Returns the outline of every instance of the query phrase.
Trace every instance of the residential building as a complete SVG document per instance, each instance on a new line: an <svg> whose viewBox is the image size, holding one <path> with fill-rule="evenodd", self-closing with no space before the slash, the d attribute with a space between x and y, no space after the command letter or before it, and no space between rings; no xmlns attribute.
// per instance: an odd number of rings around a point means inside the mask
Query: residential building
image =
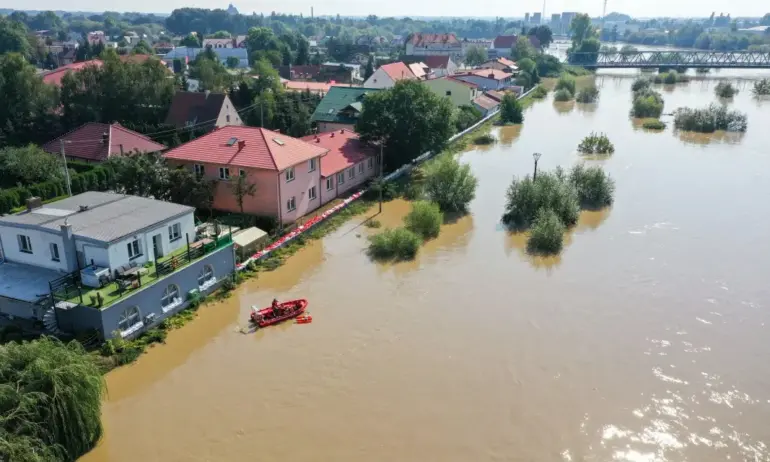
<svg viewBox="0 0 770 462"><path fill-rule="evenodd" d="M69 47L65 48L62 52L57 55L57 60L58 66L65 66L73 64L75 62L77 55L77 46L72 46L74 47Z"/></svg>
<svg viewBox="0 0 770 462"><path fill-rule="evenodd" d="M175 48L176 47L172 44L168 42L159 42L152 45L153 49L154 50L156 54L166 54Z"/></svg>
<svg viewBox="0 0 770 462"><path fill-rule="evenodd" d="M316 123L320 133L340 130L341 129L353 130L357 120L362 110L364 101L367 95L379 91L379 88L357 87L332 86L319 104L311 117L311 121Z"/></svg>
<svg viewBox="0 0 770 462"><path fill-rule="evenodd" d="M179 91L174 94L165 123L180 128L194 126L199 129L205 131L230 125L243 125L242 120L227 94L223 93L199 92L189 92Z"/></svg>
<svg viewBox="0 0 770 462"><path fill-rule="evenodd" d="M493 113L497 111L499 107L500 102L493 98L485 94L481 94L473 100L473 106L481 112L484 117Z"/></svg>
<svg viewBox="0 0 770 462"><path fill-rule="evenodd" d="M554 13L551 17L550 25L553 31L555 33L557 33L557 31L553 29L556 28L560 27L561 21L561 15L558 13Z"/></svg>
<svg viewBox="0 0 770 462"><path fill-rule="evenodd" d="M490 98L491 98L498 102L502 102L503 96L504 98L505 93L501 91L491 90L484 92L483 94Z"/></svg>
<svg viewBox="0 0 770 462"><path fill-rule="evenodd" d="M315 94L324 95L329 92L329 91L332 86L332 83L299 81L292 81L283 79L282 82L283 87L288 91L302 92L306 91Z"/></svg>
<svg viewBox="0 0 770 462"><path fill-rule="evenodd" d="M449 98L455 107L459 107L465 105L471 105L473 101L480 93L476 84L451 77L442 77L440 78L430 79L424 82L427 87L438 96Z"/></svg>
<svg viewBox="0 0 770 462"><path fill-rule="evenodd" d="M102 63L100 60L88 60L90 61L76 62L68 64L63 63L55 70L45 72L41 74L43 82L50 85L61 86L61 79L69 72L77 72L89 66L101 67Z"/></svg>
<svg viewBox="0 0 770 462"><path fill-rule="evenodd" d="M407 56L403 59L405 63L422 63L428 67L429 71L429 78L446 76L451 75L457 72L458 68L457 64L453 61L451 57L447 55L428 55L424 56Z"/></svg>
<svg viewBox="0 0 770 462"><path fill-rule="evenodd" d="M246 35L237 35L233 40L233 41L235 48L247 48L246 41L246 40L248 36Z"/></svg>
<svg viewBox="0 0 770 462"><path fill-rule="evenodd" d="M747 28L743 28L738 30L738 32L753 35L760 35L767 34L770 27L770 26L758 26Z"/></svg>
<svg viewBox="0 0 770 462"><path fill-rule="evenodd" d="M240 126L225 126L167 152L164 156L170 164L187 168L207 179L216 181L213 206L217 210L241 212L241 205L233 192L232 185L238 176L245 176L247 182L256 186L256 195L243 197L242 211L249 214L274 217L281 223L291 223L320 206L320 196L321 178L320 173L321 157L328 151L321 147L286 135L261 128Z"/></svg>
<svg viewBox="0 0 770 462"><path fill-rule="evenodd" d="M561 17L561 31L563 34L570 35L570 27L572 20L580 13L576 12L562 12Z"/></svg>
<svg viewBox="0 0 770 462"><path fill-rule="evenodd" d="M321 66L321 73L327 81L333 80L337 83L350 83L359 84L363 82L360 64L328 62L324 62Z"/></svg>
<svg viewBox="0 0 770 462"><path fill-rule="evenodd" d="M212 48L221 63L226 64L227 59L231 57L236 57L239 61L237 68L244 69L250 67L248 59L248 50L241 48ZM168 66L173 65L173 59L181 59L188 63L194 60L200 53L204 51L204 48L176 47L161 58Z"/></svg>
<svg viewBox="0 0 770 462"><path fill-rule="evenodd" d="M487 61L483 63L478 67L481 69L495 69L514 74L518 73L518 67L515 62L507 58L501 57L502 58L492 59Z"/></svg>
<svg viewBox="0 0 770 462"><path fill-rule="evenodd" d="M531 19L532 24L536 25L540 25L542 19L542 15L540 12L536 12L532 14Z"/></svg>
<svg viewBox="0 0 770 462"><path fill-rule="evenodd" d="M363 86L369 88L390 88L394 86L397 81L404 80L414 80L418 78L412 73L409 67L402 62L396 62L381 66L364 82Z"/></svg>
<svg viewBox="0 0 770 462"><path fill-rule="evenodd" d="M493 90L501 90L511 86L513 74L494 69L478 69L476 70L472 70L462 74L457 74L453 76L454 78L476 84L482 91Z"/></svg>
<svg viewBox="0 0 770 462"><path fill-rule="evenodd" d="M489 57L493 59L499 57L511 57L511 50L517 43L519 36L515 35L500 35L495 38L493 42L493 46L491 50L489 50ZM540 44L539 40L533 36L528 36L529 41L534 47L539 48Z"/></svg>
<svg viewBox="0 0 770 462"><path fill-rule="evenodd" d="M204 48L234 48L234 42L232 38L204 38L202 44Z"/></svg>
<svg viewBox="0 0 770 462"><path fill-rule="evenodd" d="M442 34L414 33L406 43L405 50L405 55L447 55L457 59L463 57L463 50L462 45L454 33Z"/></svg>
<svg viewBox="0 0 770 462"><path fill-rule="evenodd" d="M132 337L186 307L190 290L208 293L235 270L232 248L217 238L216 244L198 240L192 207L140 197L100 192L87 192L43 206L38 200L28 201L28 209L20 214L0 217L0 247L5 260L0 265L0 312L13 316L43 320L52 333L95 330L104 338L115 336Z"/></svg>
<svg viewBox="0 0 770 462"><path fill-rule="evenodd" d="M321 65L286 65L284 66L279 66L278 68L279 76L287 80L296 81L319 81L321 78Z"/></svg>
<svg viewBox="0 0 770 462"><path fill-rule="evenodd" d="M489 39L471 39L465 38L462 40L462 44L463 58L467 52L469 48L474 47L486 50L492 48L493 40Z"/></svg>
<svg viewBox="0 0 770 462"><path fill-rule="evenodd" d="M89 32L87 36L87 40L90 45L95 45L100 43L104 45L109 41L103 31L92 31L94 32Z"/></svg>
<svg viewBox="0 0 770 462"><path fill-rule="evenodd" d="M50 141L42 146L43 150L55 155L60 156L63 150L67 158L89 162L102 162L112 157L140 153L147 153L160 152L166 149L164 145L155 142L148 137L124 127L117 123L109 124L89 122L61 136Z"/></svg>
<svg viewBox="0 0 770 462"><path fill-rule="evenodd" d="M524 23L527 24L530 22L530 13L526 12L524 18Z"/></svg>
<svg viewBox="0 0 770 462"><path fill-rule="evenodd" d="M429 74L430 70L426 64L422 62L418 62L416 63L412 63L407 66L414 75L418 80L426 80Z"/></svg>
<svg viewBox="0 0 770 462"><path fill-rule="evenodd" d="M321 180L320 195L322 205L353 190L357 189L364 183L375 176L379 170L379 160L377 151L373 148L362 143L356 133L350 130L340 129L340 130L302 137L302 140L328 150L320 162Z"/></svg>

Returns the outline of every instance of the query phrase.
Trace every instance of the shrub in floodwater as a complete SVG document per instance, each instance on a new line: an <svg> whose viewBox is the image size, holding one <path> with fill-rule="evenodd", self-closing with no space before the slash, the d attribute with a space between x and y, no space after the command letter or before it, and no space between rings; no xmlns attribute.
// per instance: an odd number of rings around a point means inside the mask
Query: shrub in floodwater
<svg viewBox="0 0 770 462"><path fill-rule="evenodd" d="M646 118L642 123L642 127L646 129L655 130L662 130L666 128L666 123L658 119L652 118Z"/></svg>
<svg viewBox="0 0 770 462"><path fill-rule="evenodd" d="M444 156L429 164L425 172L426 177L424 187L426 196L432 201L438 204L441 210L445 212L462 212L466 210L467 206L475 197L475 193L478 182L477 178L472 173L469 165L461 165L453 156Z"/></svg>
<svg viewBox="0 0 770 462"><path fill-rule="evenodd" d="M644 88L634 93L634 97L632 106L631 115L637 118L659 118L663 111L664 105L664 101L661 94L649 88Z"/></svg>
<svg viewBox="0 0 770 462"><path fill-rule="evenodd" d="M557 168L554 173L540 171L534 181L529 174L522 179L514 178L507 192L505 211L502 220L508 226L514 228L528 228L532 223L541 209L553 210L564 224L570 226L577 222L580 209L578 193L574 186L570 183L561 168Z"/></svg>
<svg viewBox="0 0 770 462"><path fill-rule="evenodd" d="M632 90L634 93L650 88L652 82L649 78L641 77L635 80L632 85Z"/></svg>
<svg viewBox="0 0 770 462"><path fill-rule="evenodd" d="M573 99L573 95L569 90L565 89L559 89L561 90L557 90L554 94L554 101L559 102L567 102Z"/></svg>
<svg viewBox="0 0 770 462"><path fill-rule="evenodd" d="M564 90L568 90L571 95L574 95L576 92L576 82L575 78L567 74L563 74L558 80L555 89L556 91L564 89Z"/></svg>
<svg viewBox="0 0 770 462"><path fill-rule="evenodd" d="M732 83L726 82L721 82L716 85L715 89L715 93L718 97L723 98L731 98L740 91L731 84Z"/></svg>
<svg viewBox="0 0 770 462"><path fill-rule="evenodd" d="M689 79L685 74L681 74L674 70L668 72L660 73L654 77L653 81L657 84L669 84L684 83L689 81Z"/></svg>
<svg viewBox="0 0 770 462"><path fill-rule="evenodd" d="M701 74L706 74L710 72L710 69L708 68L696 68L696 73Z"/></svg>
<svg viewBox="0 0 770 462"><path fill-rule="evenodd" d="M585 137L578 146L578 151L583 154L614 154L614 146L606 135L602 133L597 134L592 132L589 136Z"/></svg>
<svg viewBox="0 0 770 462"><path fill-rule="evenodd" d="M492 144L497 140L492 135L488 134L482 134L473 139L473 143L477 145L487 145Z"/></svg>
<svg viewBox="0 0 770 462"><path fill-rule="evenodd" d="M443 215L438 204L426 201L419 201L412 204L412 208L410 212L404 219L405 227L409 230L420 236L424 239L429 239L437 237L440 232L440 228L443 221Z"/></svg>
<svg viewBox="0 0 770 462"><path fill-rule="evenodd" d="M674 127L680 130L704 133L712 133L718 130L737 132L744 132L747 128L747 118L746 114L736 111L732 111L721 105L712 104L705 108L694 109L690 108L683 108L677 109L674 113Z"/></svg>
<svg viewBox="0 0 770 462"><path fill-rule="evenodd" d="M597 209L611 205L614 199L615 184L613 179L601 168L597 166L587 167L582 164L578 164L572 167L568 176L568 181L576 190L579 203L581 208L592 209Z"/></svg>
<svg viewBox="0 0 770 462"><path fill-rule="evenodd" d="M367 221L366 220L365 225L366 227L376 229L381 227L381 222L375 219L371 219Z"/></svg>
<svg viewBox="0 0 770 462"><path fill-rule="evenodd" d="M591 85L585 88L584 88L577 93L576 97L576 101L580 103L594 103L598 99L599 93L598 89L595 85Z"/></svg>
<svg viewBox="0 0 770 462"><path fill-rule="evenodd" d="M532 98L537 99L542 99L546 97L548 93L548 91L544 86L540 85L531 92L533 93L530 94Z"/></svg>
<svg viewBox="0 0 770 462"><path fill-rule="evenodd" d="M418 252L419 248L422 243L422 239L415 233L405 228L398 228L394 229L386 229L382 232L373 236L369 237L369 246L368 251L370 256L375 259L382 260L409 260L414 258Z"/></svg>
<svg viewBox="0 0 770 462"><path fill-rule="evenodd" d="M503 97L500 106L500 119L503 124L520 124L524 122L523 107L517 96L511 93L506 93Z"/></svg>
<svg viewBox="0 0 770 462"><path fill-rule="evenodd" d="M527 242L527 247L530 252L541 254L557 254L562 250L563 244L563 238L566 227L554 211L547 209L541 209L532 224Z"/></svg>
<svg viewBox="0 0 770 462"><path fill-rule="evenodd" d="M766 78L756 82L754 84L752 91L755 96L765 96L770 95L770 78Z"/></svg>

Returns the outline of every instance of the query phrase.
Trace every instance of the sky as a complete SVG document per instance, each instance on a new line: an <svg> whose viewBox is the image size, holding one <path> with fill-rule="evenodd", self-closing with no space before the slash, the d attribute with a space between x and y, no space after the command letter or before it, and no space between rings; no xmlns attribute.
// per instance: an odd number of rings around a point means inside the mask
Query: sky
<svg viewBox="0 0 770 462"><path fill-rule="evenodd" d="M543 0L518 0L511 2L496 0L443 0L439 1L389 0L282 0L278 2L268 2L252 0L234 0L233 4L242 13L249 14L253 12L269 14L273 9L277 12L309 15L312 5L316 15L364 16L370 14L381 16L441 16L522 17L525 12L543 11ZM730 13L733 17L746 16L762 16L770 11L770 2L759 0L732 0L728 2L721 0L608 0L607 12L617 11L636 17L704 17L710 15L712 11ZM154 0L135 0L121 4L106 3L101 0L72 0L65 2L58 0L29 0L20 4L18 0L0 0L0 8L18 8L44 10L59 9L86 11L102 11L106 9L147 12L167 13L176 8L189 7L212 8L226 8L229 0L168 0L161 2ZM546 0L546 16L564 11L586 12L593 16L601 16L604 0Z"/></svg>

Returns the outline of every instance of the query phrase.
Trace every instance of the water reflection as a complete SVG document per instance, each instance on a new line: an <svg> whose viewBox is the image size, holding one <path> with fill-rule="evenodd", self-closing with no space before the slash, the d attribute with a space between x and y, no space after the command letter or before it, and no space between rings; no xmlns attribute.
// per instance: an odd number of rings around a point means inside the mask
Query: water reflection
<svg viewBox="0 0 770 462"><path fill-rule="evenodd" d="M564 115L568 114L574 110L576 105L575 100L571 101L563 102L554 101L553 106L556 111L559 115Z"/></svg>
<svg viewBox="0 0 770 462"><path fill-rule="evenodd" d="M523 126L524 125L518 124L519 125L501 126L497 132L497 136L499 140L499 144L507 147L512 146L515 141L520 137Z"/></svg>
<svg viewBox="0 0 770 462"><path fill-rule="evenodd" d="M314 272L320 268L325 259L324 244L323 240L314 240L309 242L292 256L286 259L285 263L280 267L272 271L266 271L259 273L259 287L269 287L276 291L289 291L302 280L308 277Z"/></svg>
<svg viewBox="0 0 770 462"><path fill-rule="evenodd" d="M576 108L577 106L578 111L590 117L597 111L598 107L598 103L576 103Z"/></svg>
<svg viewBox="0 0 770 462"><path fill-rule="evenodd" d="M701 133L677 130L675 132L678 138L684 143L704 146L712 144L740 144L743 140L745 136L745 132L733 132L719 131L712 133Z"/></svg>

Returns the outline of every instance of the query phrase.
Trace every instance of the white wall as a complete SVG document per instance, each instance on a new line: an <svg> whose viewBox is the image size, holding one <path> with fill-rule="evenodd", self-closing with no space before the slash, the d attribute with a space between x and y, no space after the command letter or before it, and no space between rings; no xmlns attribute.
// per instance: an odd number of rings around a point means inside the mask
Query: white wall
<svg viewBox="0 0 770 462"><path fill-rule="evenodd" d="M362 184L377 174L379 166L376 157L372 156L370 165L369 158L341 171L345 177L345 182L342 184L338 184L337 177L338 172L332 175L332 189L328 190L326 186L326 178L321 178L321 195L322 205L351 190L356 189ZM355 177L351 179L348 174L349 168L353 168L355 172ZM363 165L363 174L359 170L359 165Z"/></svg>
<svg viewBox="0 0 770 462"><path fill-rule="evenodd" d="M364 82L363 86L366 88L389 88L394 87L395 83L387 73L381 68L379 68Z"/></svg>
<svg viewBox="0 0 770 462"><path fill-rule="evenodd" d="M328 132L337 131L344 129L354 131L355 126L352 124L346 124L331 122L318 122L318 129L319 133L324 133Z"/></svg>
<svg viewBox="0 0 770 462"><path fill-rule="evenodd" d="M195 234L194 217L192 211L190 213L181 217L171 220L166 221L154 227L137 234L128 236L111 244L108 249L109 259L109 266L111 270L131 262L136 262L137 265L142 265L149 261L154 261L153 236L157 234L161 234L163 255L166 255L178 249L186 247L187 243L186 234L188 235L191 243L195 240ZM140 245L141 256L133 260L129 259L127 243L134 241L134 237L138 238ZM181 223L181 238L171 242L169 239L169 232L168 228L176 223Z"/></svg>
<svg viewBox="0 0 770 462"><path fill-rule="evenodd" d="M77 252L82 252L83 256L82 266L89 266L93 260L94 265L102 267L109 267L109 256L108 247L89 242L85 242L76 240L75 244Z"/></svg>
<svg viewBox="0 0 770 462"><path fill-rule="evenodd" d="M66 252L65 251L62 237L54 232L48 232L39 230L8 226L2 226L0 229L0 240L2 243L4 254L4 258L8 261L16 262L56 270L63 271L67 270ZM32 248L32 254L21 252L17 235L25 235L30 237ZM56 262L51 259L51 253L50 244L55 242L58 246L60 261Z"/></svg>

